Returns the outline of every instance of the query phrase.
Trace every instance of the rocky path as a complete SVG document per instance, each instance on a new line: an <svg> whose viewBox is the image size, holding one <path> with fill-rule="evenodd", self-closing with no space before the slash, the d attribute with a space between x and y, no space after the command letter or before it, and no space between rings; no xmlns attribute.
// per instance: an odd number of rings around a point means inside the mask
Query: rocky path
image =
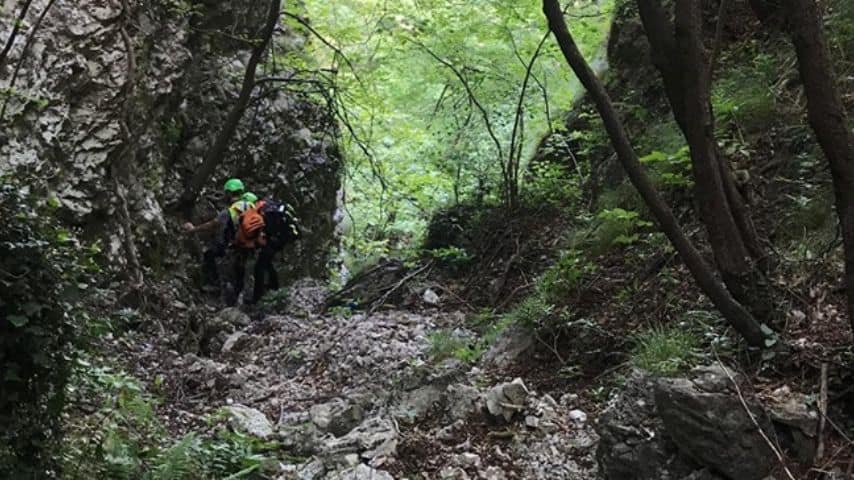
<svg viewBox="0 0 854 480"><path fill-rule="evenodd" d="M224 408L234 428L278 442L301 462L281 465L278 479L501 479L524 478L557 479L588 479L596 477L595 438L585 413L574 409L575 396L568 393L558 399L529 390L522 379L504 378L498 370L486 365L468 365L454 359L438 361L431 357L431 334L441 329L466 337L463 314L432 311L421 312L387 311L349 315L318 315L324 292L318 286L306 285L293 289L289 311L253 322L237 310L220 311L211 329L211 359L188 354L158 361L170 371L186 372L178 381L189 399L206 397L179 414L192 417Z"/></svg>
<svg viewBox="0 0 854 480"><path fill-rule="evenodd" d="M412 479L550 479L585 480L603 477L613 480L761 480L788 478L766 438L774 438L780 449L808 464L815 452L818 414L806 395L784 386L754 393L748 380L720 362L697 367L676 377L659 377L627 367L611 380L615 389L596 414L578 409L580 392L538 392L508 373L514 364L530 365L534 360L513 343L524 335L518 331L499 338L477 364L434 357L436 332L460 339L473 339L462 314L424 306L421 310L390 310L371 313L321 314L325 291L320 285L306 283L292 289L288 308L254 320L236 308L213 314L202 330L201 347L209 356L186 355L138 342L133 358L146 377L163 378L164 388L173 393L162 407L176 434L203 429L210 414L222 414L235 430L278 443L282 460L269 477L279 480Z"/></svg>

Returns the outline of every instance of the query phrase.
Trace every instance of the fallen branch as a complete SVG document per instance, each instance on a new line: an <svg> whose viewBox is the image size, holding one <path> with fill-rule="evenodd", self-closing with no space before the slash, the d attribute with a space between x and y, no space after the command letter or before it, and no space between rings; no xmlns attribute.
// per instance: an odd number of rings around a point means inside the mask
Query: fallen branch
<svg viewBox="0 0 854 480"><path fill-rule="evenodd" d="M827 387L827 381L828 367L827 363L822 363L821 368L821 382L819 403L818 406L821 417L819 421L819 425L817 434L818 438L818 443L815 456L815 462L820 461L824 454L824 432L826 423L827 403L828 398Z"/></svg>
<svg viewBox="0 0 854 480"><path fill-rule="evenodd" d="M383 305L390 295L400 288L407 282L434 264L432 260L425 264L425 265L403 277L400 281L387 291L377 300L373 302L367 312L368 315L372 314L376 309Z"/></svg>

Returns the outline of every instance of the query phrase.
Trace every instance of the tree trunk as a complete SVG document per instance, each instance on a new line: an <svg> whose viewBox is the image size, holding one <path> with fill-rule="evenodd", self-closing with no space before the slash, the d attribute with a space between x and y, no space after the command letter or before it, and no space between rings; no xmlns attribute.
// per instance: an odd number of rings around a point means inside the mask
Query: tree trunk
<svg viewBox="0 0 854 480"><path fill-rule="evenodd" d="M270 0L265 24L258 38L254 39L255 43L245 71L241 89L238 98L227 115L222 129L206 154L202 164L192 178L180 200L180 208L184 209L184 214L190 217L198 195L215 170L221 163L227 152L230 143L242 117L249 103L256 84L255 80L257 67L272 38L279 17L281 0Z"/></svg>
<svg viewBox="0 0 854 480"><path fill-rule="evenodd" d="M739 301L749 305L752 311L764 317L771 312L770 291L757 295L752 290L761 285L754 260L763 260L765 256L745 203L735 186L729 166L721 157L717 144L711 101L709 67L702 38L701 7L698 0L687 0L676 2L676 25L671 24L669 13L662 7L660 0L637 0L639 11L652 51L653 63L662 75L665 90L677 123L682 131L690 148L697 203L701 219L705 225L716 263L728 288Z"/></svg>
<svg viewBox="0 0 854 480"><path fill-rule="evenodd" d="M836 207L842 229L845 258L845 274L849 321L854 330L854 136L848 126L848 118L836 83L832 60L822 30L822 19L815 0L785 0L786 29L790 34L798 60L800 73L806 97L809 122L829 163L834 183Z"/></svg>
<svg viewBox="0 0 854 480"><path fill-rule="evenodd" d="M671 241L700 287L709 297L729 323L753 346L764 347L766 337L760 325L744 307L735 300L714 275L712 270L685 235L673 213L660 196L645 173L607 94L602 84L590 68L578 49L567 27L558 0L543 0L543 6L549 25L566 60L592 98L601 117L619 159L633 184L655 217L664 233Z"/></svg>

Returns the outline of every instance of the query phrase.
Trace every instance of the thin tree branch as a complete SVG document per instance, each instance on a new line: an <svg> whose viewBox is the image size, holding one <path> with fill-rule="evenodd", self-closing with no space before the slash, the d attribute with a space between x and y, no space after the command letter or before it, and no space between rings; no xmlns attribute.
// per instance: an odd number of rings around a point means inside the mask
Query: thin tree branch
<svg viewBox="0 0 854 480"><path fill-rule="evenodd" d="M0 72L2 72L4 66L7 58L7 55L11 48L22 25L32 1L33 0L27 0L19 13L19 14L14 24L11 32L0 55Z"/></svg>
<svg viewBox="0 0 854 480"><path fill-rule="evenodd" d="M340 56L350 69L356 79L361 85L362 81L358 74L358 71L349 59L343 52L341 49L333 44L320 34L317 30L312 27L308 21L293 13L284 10L281 14L294 20L305 28L329 48L334 51L336 55Z"/></svg>
<svg viewBox="0 0 854 480"><path fill-rule="evenodd" d="M119 211L120 223L123 233L122 240L126 255L129 269L128 274L132 291L141 291L144 281L138 250L135 244L132 225L126 192L126 184L130 174L130 169L135 163L136 153L135 138L130 127L135 91L135 80L137 69L136 58L131 38L127 30L127 26L130 21L130 9L129 0L121 0L121 15L120 34L125 50L127 64L126 69L126 78L124 88L124 103L120 123L124 146L112 162L111 168L116 194L119 200Z"/></svg>
<svg viewBox="0 0 854 480"><path fill-rule="evenodd" d="M453 72L453 73L462 84L466 91L470 99L480 112L486 126L489 135L495 145L499 158L502 159L502 165L504 165L503 160L504 156L501 144L495 133L488 113L477 98L465 76L460 71L460 70L451 63L438 55L425 45L409 37L403 37L408 41L419 47L437 61Z"/></svg>
<svg viewBox="0 0 854 480"><path fill-rule="evenodd" d="M29 33L21 54L7 88L9 92L4 100L2 108L0 108L0 122L3 121L9 100L13 94L15 84L30 47L37 31L46 15L55 3L57 0L50 0L41 13Z"/></svg>

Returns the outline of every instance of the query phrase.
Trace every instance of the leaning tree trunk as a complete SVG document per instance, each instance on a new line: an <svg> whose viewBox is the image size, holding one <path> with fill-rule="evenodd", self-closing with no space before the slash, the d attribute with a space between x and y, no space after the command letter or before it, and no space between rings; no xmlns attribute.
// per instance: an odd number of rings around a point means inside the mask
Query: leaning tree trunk
<svg viewBox="0 0 854 480"><path fill-rule="evenodd" d="M836 83L832 60L824 37L819 10L815 0L785 0L786 29L790 34L798 60L800 73L806 97L809 122L828 161L833 179L837 212L842 229L845 258L845 273L849 321L854 330L854 135L849 128L847 115Z"/></svg>
<svg viewBox="0 0 854 480"><path fill-rule="evenodd" d="M696 195L700 216L706 228L716 263L726 285L737 299L749 306L753 312L765 316L770 313L770 294L764 288L762 294L753 291L765 284L758 280L757 261L765 258L753 223L744 201L736 187L729 166L721 156L717 144L711 101L709 67L701 35L702 29L701 8L698 0L685 0L676 3L676 25L671 23L669 14L658 0L636 0L652 52L653 63L660 72L675 119L683 133L690 148Z"/></svg>
<svg viewBox="0 0 854 480"><path fill-rule="evenodd" d="M619 159L631 181L660 225L662 230L672 243L702 290L706 293L725 318L751 345L759 347L765 346L766 335L760 325L746 309L734 299L722 284L716 278L712 270L686 236L673 213L655 189L642 167L638 158L614 109L611 101L601 82L595 75L578 49L569 31L557 0L543 0L543 8L551 29L566 60L593 100L599 113Z"/></svg>
<svg viewBox="0 0 854 480"><path fill-rule="evenodd" d="M213 173L223 160L241 119L249 103L256 84L255 80L257 67L273 36L279 17L281 5L281 0L270 0L266 20L258 38L253 39L255 43L245 71L240 92L236 101L229 112L220 131L206 154L202 164L190 181L181 198L179 207L184 210L184 214L189 217L194 207L198 195Z"/></svg>

